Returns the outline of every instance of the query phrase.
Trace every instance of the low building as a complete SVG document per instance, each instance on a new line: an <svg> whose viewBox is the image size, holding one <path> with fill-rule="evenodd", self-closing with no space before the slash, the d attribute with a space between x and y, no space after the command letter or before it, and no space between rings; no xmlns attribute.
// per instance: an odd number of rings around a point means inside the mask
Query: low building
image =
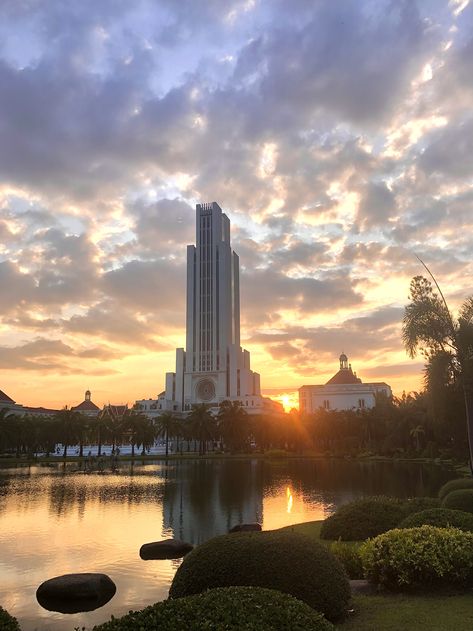
<svg viewBox="0 0 473 631"><path fill-rule="evenodd" d="M302 413L312 413L321 408L327 410L362 410L374 407L377 395L381 393L388 398L392 397L392 391L390 386L383 382L363 383L353 370L346 355L342 353L339 358L340 366L338 371L325 385L305 385L299 388L299 408Z"/></svg>
<svg viewBox="0 0 473 631"><path fill-rule="evenodd" d="M57 413L59 410L40 407L34 407L24 406L15 402L12 398L0 390L0 410L5 409L14 414L24 416L22 415L38 416L49 417Z"/></svg>
<svg viewBox="0 0 473 631"><path fill-rule="evenodd" d="M71 411L76 411L89 418L96 418L100 412L100 408L92 402L91 397L91 390L86 390L84 401L76 406L71 407Z"/></svg>

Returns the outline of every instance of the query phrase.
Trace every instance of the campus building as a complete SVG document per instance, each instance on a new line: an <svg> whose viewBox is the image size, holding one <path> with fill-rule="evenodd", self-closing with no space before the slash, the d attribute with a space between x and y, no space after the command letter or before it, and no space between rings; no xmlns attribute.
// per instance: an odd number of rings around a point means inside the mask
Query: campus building
<svg viewBox="0 0 473 631"><path fill-rule="evenodd" d="M390 386L383 382L363 383L353 370L346 355L342 353L339 358L340 366L338 372L324 385L306 385L299 388L299 408L301 412L312 413L321 408L328 410L362 410L374 407L377 395L381 393L388 398L392 397L392 392Z"/></svg>
<svg viewBox="0 0 473 631"><path fill-rule="evenodd" d="M230 232L231 228L229 219L216 202L196 205L196 245L187 246L186 347L176 349L176 370L166 374L165 391L165 407L170 410L181 411L190 410L193 404L204 403L217 407L223 400L239 401L247 408L261 408L263 403L260 391L260 375L250 369L250 352L240 347L240 314L239 257L231 248Z"/></svg>

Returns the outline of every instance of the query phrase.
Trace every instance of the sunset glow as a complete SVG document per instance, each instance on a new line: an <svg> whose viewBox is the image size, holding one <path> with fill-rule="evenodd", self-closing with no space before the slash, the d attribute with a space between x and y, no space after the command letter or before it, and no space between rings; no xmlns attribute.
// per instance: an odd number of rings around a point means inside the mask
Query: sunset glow
<svg viewBox="0 0 473 631"><path fill-rule="evenodd" d="M242 345L251 352L251 368L260 374L263 393L281 402L286 411L298 407L298 387L325 383L336 371L342 349L363 381L387 381L395 394L422 388L423 359L409 360L402 345L401 325L411 277L424 272L415 255L422 257L436 275L453 310L471 291L473 236L471 161L473 147L471 34L473 26L473 4L462 0L446 3L338 2L288 3L224 1L217 3L116 3L106 0L99 7L89 0L79 3L9 3L2 9L0 62L2 139L0 202L0 389L21 404L59 408L81 402L87 388L98 406L154 397L164 389L164 376L175 364L175 348L185 346L186 245L195 242L195 203L217 201L232 220L232 247L240 256Z"/></svg>

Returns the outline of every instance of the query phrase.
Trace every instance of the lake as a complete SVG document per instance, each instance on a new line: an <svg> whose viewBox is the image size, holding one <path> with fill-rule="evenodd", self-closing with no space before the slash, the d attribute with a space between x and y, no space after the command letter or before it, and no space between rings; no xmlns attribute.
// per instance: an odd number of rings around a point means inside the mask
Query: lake
<svg viewBox="0 0 473 631"><path fill-rule="evenodd" d="M386 494L400 497L435 495L442 484L455 476L453 471L434 465L406 463L300 459L266 460L256 458L228 459L158 461L144 464L121 463L116 472L86 473L77 471L77 463L10 467L0 468L0 604L19 620L23 631L71 631L77 626L89 627L109 619L111 614L117 616L166 598L171 581L180 561L141 561L138 548L144 543L170 537L182 539L197 544L226 531L237 523L259 521L265 530L326 517L338 506L360 496ZM36 602L35 591L45 579L71 572L104 572L117 584L117 593L106 606L92 612L70 615L48 612Z"/></svg>

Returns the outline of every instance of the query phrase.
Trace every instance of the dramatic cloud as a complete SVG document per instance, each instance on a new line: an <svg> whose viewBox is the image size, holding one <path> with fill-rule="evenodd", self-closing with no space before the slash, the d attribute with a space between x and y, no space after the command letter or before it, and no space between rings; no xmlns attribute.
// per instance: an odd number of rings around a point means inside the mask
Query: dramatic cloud
<svg viewBox="0 0 473 631"><path fill-rule="evenodd" d="M84 389L84 376L92 374L104 399L154 395L163 388L164 372L173 368L173 348L184 344L186 244L194 242L194 205L201 201L218 201L231 218L233 246L241 257L242 335L266 389L284 388L327 379L335 370L339 353L344 349L363 377L390 379L396 391L420 387L420 364L408 362L401 344L400 325L411 276L422 272L416 256L426 261L441 282L453 309L471 290L473 238L473 162L473 6L470 2L402 0L292 1L192 0L85 1L76 3L7 0L0 7L0 291L0 387L25 403L45 403ZM47 389L38 389L39 378L63 377Z"/></svg>

